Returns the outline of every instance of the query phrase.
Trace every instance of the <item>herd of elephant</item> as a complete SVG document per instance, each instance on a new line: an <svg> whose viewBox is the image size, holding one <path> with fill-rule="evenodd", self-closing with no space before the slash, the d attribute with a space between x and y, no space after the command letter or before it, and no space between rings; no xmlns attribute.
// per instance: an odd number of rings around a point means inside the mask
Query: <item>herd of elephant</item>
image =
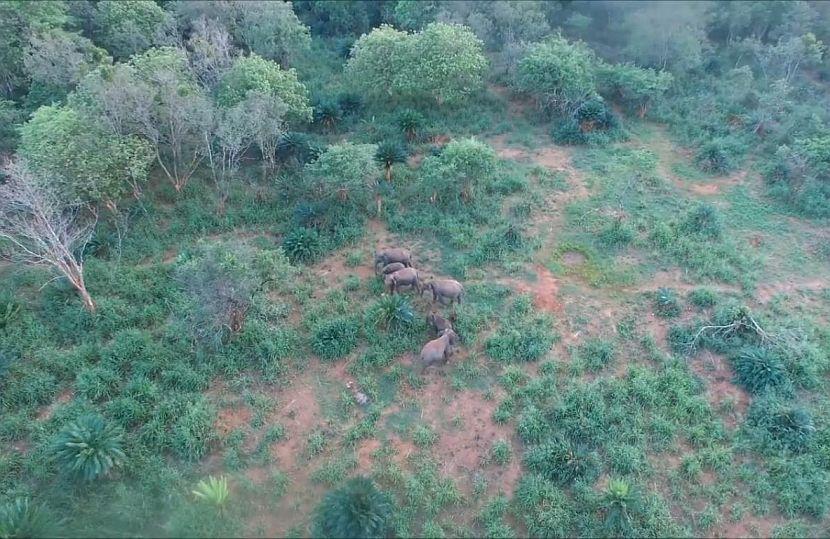
<svg viewBox="0 0 830 539"><path fill-rule="evenodd" d="M376 252L374 264L375 273L380 275L384 280L385 289L394 295L402 286L416 291L420 297L427 291L431 292L433 302L455 304L461 304L464 294L463 285L454 279L431 279L424 283L419 273L412 265L411 251L403 248L388 248ZM454 314L448 320L433 310L427 317L427 324L438 336L423 346L419 358L422 369L439 363L445 364L454 351L453 347L459 342L459 337L453 328Z"/></svg>

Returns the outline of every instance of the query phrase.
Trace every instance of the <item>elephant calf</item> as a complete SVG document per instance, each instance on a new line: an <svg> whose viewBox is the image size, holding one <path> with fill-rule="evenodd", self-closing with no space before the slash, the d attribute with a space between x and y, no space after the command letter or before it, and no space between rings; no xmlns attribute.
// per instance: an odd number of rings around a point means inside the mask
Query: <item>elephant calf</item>
<svg viewBox="0 0 830 539"><path fill-rule="evenodd" d="M422 349L420 355L420 361L422 370L432 365L439 363L445 364L453 352L452 348L458 341L458 335L451 329L447 329L437 338L426 343Z"/></svg>
<svg viewBox="0 0 830 539"><path fill-rule="evenodd" d="M450 319L449 321L438 314L434 312L430 312L426 319L428 326L434 330L437 335L441 335L445 330L453 330L453 326Z"/></svg>
<svg viewBox="0 0 830 539"><path fill-rule="evenodd" d="M384 283L387 289L393 294L397 291L400 286L409 286L419 291L421 286L420 279L417 270L410 267L406 267L385 276Z"/></svg>
<svg viewBox="0 0 830 539"><path fill-rule="evenodd" d="M376 252L374 262L375 271L377 272L378 266L382 267L392 263L400 263L407 267L411 267L411 253L408 249L400 248L388 248Z"/></svg>
<svg viewBox="0 0 830 539"><path fill-rule="evenodd" d="M464 293L463 285L457 281L450 279L432 280L423 286L421 293L427 290L431 290L433 297L433 301L439 300L443 303L445 299L449 299L450 304L455 301L459 304L461 304Z"/></svg>
<svg viewBox="0 0 830 539"><path fill-rule="evenodd" d="M385 276L405 268L404 264L398 262L394 262L384 266L381 271L381 275Z"/></svg>

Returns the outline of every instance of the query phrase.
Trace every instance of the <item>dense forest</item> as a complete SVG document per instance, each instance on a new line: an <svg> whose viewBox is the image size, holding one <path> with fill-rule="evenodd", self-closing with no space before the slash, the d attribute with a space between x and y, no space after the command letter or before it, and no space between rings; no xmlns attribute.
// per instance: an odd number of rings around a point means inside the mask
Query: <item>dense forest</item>
<svg viewBox="0 0 830 539"><path fill-rule="evenodd" d="M789 1L155 0L0 1L0 537L215 537L828 536L830 522L830 1Z"/></svg>

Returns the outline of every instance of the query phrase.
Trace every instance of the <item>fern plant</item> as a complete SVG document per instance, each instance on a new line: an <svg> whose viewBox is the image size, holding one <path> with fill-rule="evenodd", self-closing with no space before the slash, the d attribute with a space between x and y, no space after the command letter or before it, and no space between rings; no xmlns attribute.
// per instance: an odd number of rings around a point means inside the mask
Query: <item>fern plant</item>
<svg viewBox="0 0 830 539"><path fill-rule="evenodd" d="M0 538L42 537L54 536L57 532L58 523L44 507L32 504L28 498L18 498L14 502L10 502L0 507Z"/></svg>
<svg viewBox="0 0 830 539"><path fill-rule="evenodd" d="M109 474L112 468L119 466L125 461L125 455L122 449L122 442L123 434L117 426L106 423L100 415L90 414L81 417L65 426L58 435L53 447L53 456L65 474L84 480L90 481L104 477Z"/></svg>
<svg viewBox="0 0 830 539"><path fill-rule="evenodd" d="M230 496L227 478L224 476L217 478L213 476L209 476L206 480L201 480L192 492L196 497L216 507L222 511Z"/></svg>
<svg viewBox="0 0 830 539"><path fill-rule="evenodd" d="M664 318L672 318L678 316L681 311L681 307L679 303L677 295L674 289L662 287L657 290L655 298L656 309L656 314Z"/></svg>

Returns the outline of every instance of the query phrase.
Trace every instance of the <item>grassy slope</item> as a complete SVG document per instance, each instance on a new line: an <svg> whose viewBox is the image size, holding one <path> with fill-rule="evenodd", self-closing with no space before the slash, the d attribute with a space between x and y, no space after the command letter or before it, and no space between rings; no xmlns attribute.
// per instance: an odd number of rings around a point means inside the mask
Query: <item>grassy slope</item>
<svg viewBox="0 0 830 539"><path fill-rule="evenodd" d="M159 387L182 396L187 412L201 397L214 412L208 455L194 464L152 454L134 454L121 480L77 493L64 489L38 453L63 420L90 406L74 369L88 369L109 359L85 357L80 332L110 348L119 342L119 328L138 327L159 338L178 331L169 318L181 315L187 304L174 297L176 259L197 241L246 243L255 251L272 251L289 215L276 196L255 204L250 193L239 192L225 216L214 215L210 194L200 195L197 183L185 203L172 207L168 189L157 188L146 216L133 219L119 263L113 253L91 264L90 284L103 303L99 319L87 320L69 291L49 288L39 300L37 273L1 274L27 300L18 327L33 332L23 353L36 367L18 369L14 384L30 388L4 401L15 413L2 419L2 436L11 443L2 452L3 490L12 493L32 492L75 517L75 530L161 534L193 533L304 534L313 508L326 488L355 473L371 474L405 505L398 515L398 532L425 535L526 534L527 517L563 532L594 533L602 518L598 496L610 476L624 476L641 491L649 520L644 529L656 534L768 535L785 522L802 532L819 534L827 522L809 519L808 483L814 463L771 461L751 449L741 431L752 397L733 383L728 362L710 351L687 358L672 356L666 334L674 321L654 316L653 292L659 287L674 288L680 299L680 322L708 316L684 298L700 285L764 311L771 323L792 316L805 326L826 322L830 297L825 290L830 272L819 248L827 242L826 229L782 212L763 199L761 182L752 171L721 179L697 175L682 150L673 147L657 125L637 124L629 141L600 149L555 147L542 130L527 123L525 110L500 91L490 91L478 120L447 121L435 129L451 137L472 133L491 142L514 173L526 178L527 188L504 198L504 212L530 200L525 248L496 264L480 265L459 259L453 247L472 243L424 233L393 233L384 221L369 221L362 236L305 269L285 286L271 289L258 317L271 341L289 334L302 341L320 318L361 316L381 295L368 264L375 246L392 243L411 246L423 272L463 274L470 300L459 313L467 341L448 367L419 376L409 364L427 335L420 319L429 307L425 300L412 299L419 317L415 329L401 336L367 328L353 352L333 363L319 360L304 343L270 370L257 367L257 347L240 345L236 358L195 356L184 341L164 351L186 359L168 358L158 369L179 369L194 382ZM540 439L561 434L585 442L596 461L594 472L572 486L534 499L522 458ZM557 339L549 355L533 363L497 362L488 356L484 343L508 324L527 327L539 313L552 319ZM700 200L718 206L727 225L720 241L681 237L653 240L652 230L680 220ZM197 477L222 473L231 477L233 496L227 515L209 517L188 495ZM811 405L818 429L827 429L824 370L817 386L797 397ZM513 458L501 465L492 458L491 447L501 440L511 445ZM353 382L372 398L368 408L358 407L346 382ZM130 392L122 387L98 399L101 406ZM180 425L175 421L166 435L174 448ZM507 503L521 483L524 505ZM544 427L532 422L539 410L551 421ZM626 240L619 241L614 222L624 223ZM401 171L403 185L414 173ZM363 126L353 136L368 137Z"/></svg>

